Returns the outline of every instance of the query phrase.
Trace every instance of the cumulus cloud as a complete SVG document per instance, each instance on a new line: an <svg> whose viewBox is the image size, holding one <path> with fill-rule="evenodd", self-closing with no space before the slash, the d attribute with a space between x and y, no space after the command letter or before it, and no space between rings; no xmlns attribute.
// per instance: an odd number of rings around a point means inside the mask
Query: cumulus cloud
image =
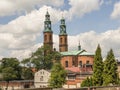
<svg viewBox="0 0 120 90"><path fill-rule="evenodd" d="M120 19L120 2L116 2L118 3L115 3L113 11L111 15L111 18L116 19Z"/></svg>
<svg viewBox="0 0 120 90"><path fill-rule="evenodd" d="M29 48L25 49L16 50L12 50L9 56L10 58L10 56L14 56L20 60L22 60L22 59L30 57L32 54L32 52L36 52L34 51L36 50L43 45L42 43L38 43L34 45Z"/></svg>
<svg viewBox="0 0 120 90"><path fill-rule="evenodd" d="M120 47L120 41L119 43L120 37L119 38L120 34L120 28L116 29L118 30L109 30L103 33L97 33L94 31L87 32L79 34L75 36L69 36L69 46L71 50L75 50L76 49L77 51L77 48L79 41L80 40L82 48L88 51L89 52L90 52L94 53L96 49L98 44L99 44L101 45L103 57L105 57L105 56L110 49L112 48L114 52L116 57L119 57L120 50L119 45Z"/></svg>
<svg viewBox="0 0 120 90"><path fill-rule="evenodd" d="M98 10L102 2L101 0L69 0L69 4L71 5L71 9L70 7L69 12L70 17L71 17L75 16L80 17L87 13L89 13L95 10Z"/></svg>
<svg viewBox="0 0 120 90"><path fill-rule="evenodd" d="M45 4L47 5L56 6L54 7L59 7L64 4L64 0L24 0L26 1L20 0L0 0L0 16L4 16L13 14L18 13L24 12L22 11L28 12L32 11L35 7L39 7Z"/></svg>

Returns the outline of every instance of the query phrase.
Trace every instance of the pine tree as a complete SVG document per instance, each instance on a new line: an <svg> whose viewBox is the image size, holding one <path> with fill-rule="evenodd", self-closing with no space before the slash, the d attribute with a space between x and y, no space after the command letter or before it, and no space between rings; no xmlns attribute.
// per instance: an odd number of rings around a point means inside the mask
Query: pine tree
<svg viewBox="0 0 120 90"><path fill-rule="evenodd" d="M118 78L117 67L117 63L114 56L113 50L111 49L108 53L106 57L106 61L105 59L104 64L103 77L103 85L106 85L104 86L109 85L111 84L114 85L118 83Z"/></svg>
<svg viewBox="0 0 120 90"><path fill-rule="evenodd" d="M90 78L88 77L81 83L81 87L88 87L93 86L93 81L91 76Z"/></svg>
<svg viewBox="0 0 120 90"><path fill-rule="evenodd" d="M96 50L94 58L93 71L93 85L96 86L101 86L103 82L103 76L102 78L103 68L103 63L102 58L100 45L99 44Z"/></svg>

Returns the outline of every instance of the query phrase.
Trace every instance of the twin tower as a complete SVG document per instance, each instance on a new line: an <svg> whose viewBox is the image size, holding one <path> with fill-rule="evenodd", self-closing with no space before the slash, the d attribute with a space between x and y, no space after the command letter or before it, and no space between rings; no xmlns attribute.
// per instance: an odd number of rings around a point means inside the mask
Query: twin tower
<svg viewBox="0 0 120 90"><path fill-rule="evenodd" d="M46 45L50 47L52 51L53 49L53 32L51 26L51 22L49 12L47 11L45 16L44 27L44 32L43 30L44 38L44 46L46 46ZM68 45L67 34L66 30L65 19L62 17L61 21L60 19L61 22L60 27L59 40L59 51L62 52L68 51Z"/></svg>

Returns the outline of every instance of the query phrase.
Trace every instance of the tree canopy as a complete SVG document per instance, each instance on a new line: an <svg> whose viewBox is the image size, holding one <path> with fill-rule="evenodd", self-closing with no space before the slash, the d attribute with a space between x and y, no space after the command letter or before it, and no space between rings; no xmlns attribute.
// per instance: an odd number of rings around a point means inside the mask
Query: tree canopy
<svg viewBox="0 0 120 90"><path fill-rule="evenodd" d="M3 58L1 64L1 68L0 69L2 70L0 70L3 75L4 80L8 81L10 80L14 80L18 79L16 80L21 79L21 68L20 63L17 58Z"/></svg>
<svg viewBox="0 0 120 90"><path fill-rule="evenodd" d="M96 50L95 53L94 59L93 70L93 85L96 86L101 86L103 82L103 76L102 78L103 68L103 63L102 58L100 45L98 45Z"/></svg>
<svg viewBox="0 0 120 90"><path fill-rule="evenodd" d="M66 80L66 75L67 73L66 72L60 63L55 63L52 68L51 73L51 74L49 82L49 86L53 88L60 88L65 84Z"/></svg>
<svg viewBox="0 0 120 90"><path fill-rule="evenodd" d="M93 86L93 82L92 77L88 78L88 77L81 83L81 87L88 87Z"/></svg>
<svg viewBox="0 0 120 90"><path fill-rule="evenodd" d="M52 51L46 54L44 54L47 49L49 51L50 48L47 46L43 46L45 47L41 47L37 49L33 54L32 52L32 55L30 59L31 59L31 62L33 65L37 70L42 69L51 69L53 65L53 62L59 62L61 57L61 54L60 53L56 51Z"/></svg>
<svg viewBox="0 0 120 90"><path fill-rule="evenodd" d="M110 49L110 51L108 53L104 62L104 66L103 75L103 85L106 85L104 86L111 84L113 85L118 84L119 80L118 78L117 65L117 61L115 59L114 54L112 49Z"/></svg>

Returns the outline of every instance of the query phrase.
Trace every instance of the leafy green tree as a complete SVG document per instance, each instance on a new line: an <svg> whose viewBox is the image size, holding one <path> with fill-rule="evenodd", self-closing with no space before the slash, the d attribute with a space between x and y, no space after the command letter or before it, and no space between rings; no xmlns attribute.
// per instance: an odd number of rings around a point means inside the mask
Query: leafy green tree
<svg viewBox="0 0 120 90"><path fill-rule="evenodd" d="M103 82L103 76L102 78L103 68L103 63L102 58L100 45L98 45L96 50L94 58L93 71L93 85L96 86L101 86Z"/></svg>
<svg viewBox="0 0 120 90"><path fill-rule="evenodd" d="M33 65L37 70L42 69L51 69L53 65L53 62L59 62L61 57L61 54L60 53L56 51L52 51L48 52L50 49L48 46L44 46L44 47L39 48L36 50L37 51L33 53L30 59L31 59L31 62ZM45 52L46 50L48 53L46 55Z"/></svg>
<svg viewBox="0 0 120 90"><path fill-rule="evenodd" d="M81 87L88 87L93 86L93 82L92 77L88 78L88 77L81 83Z"/></svg>
<svg viewBox="0 0 120 90"><path fill-rule="evenodd" d="M1 64L1 72L4 74L3 77L8 80L9 79L5 78L8 74L9 73L11 72L6 73L8 72L7 71L15 72L10 74L13 74L14 78L11 77L12 79L21 79L21 68L20 63L17 58L3 58ZM10 69L10 70L9 71L9 69ZM9 78L10 78L10 77L9 77Z"/></svg>
<svg viewBox="0 0 120 90"><path fill-rule="evenodd" d="M103 85L106 85L104 86L111 84L113 85L118 84L119 79L118 78L117 65L117 63L115 59L114 54L112 49L110 49L110 51L108 53L104 62L104 66L103 75Z"/></svg>
<svg viewBox="0 0 120 90"><path fill-rule="evenodd" d="M21 63L21 65L22 63L24 67L30 67L29 63L30 65L30 58L26 58L22 60Z"/></svg>
<svg viewBox="0 0 120 90"><path fill-rule="evenodd" d="M22 78L25 80L32 80L34 77L34 73L31 68L27 67L26 66L23 70L22 68Z"/></svg>
<svg viewBox="0 0 120 90"><path fill-rule="evenodd" d="M34 72L31 70L34 69L31 64L31 58L27 58L25 59L24 59L20 62L22 63L24 67L22 67L22 71L21 76L22 74L22 79L29 80L33 79L34 77Z"/></svg>
<svg viewBox="0 0 120 90"><path fill-rule="evenodd" d="M49 81L49 86L53 88L60 88L64 85L66 81L66 77L67 73L66 72L60 63L55 63L52 68L51 73L51 75Z"/></svg>
<svg viewBox="0 0 120 90"><path fill-rule="evenodd" d="M16 80L21 79L21 70L20 61L19 63L18 59L14 58L3 58L1 64L1 68L0 69L2 70L0 70L2 74L3 78L3 80L7 81L7 83L6 90L8 87L9 81L12 80Z"/></svg>

